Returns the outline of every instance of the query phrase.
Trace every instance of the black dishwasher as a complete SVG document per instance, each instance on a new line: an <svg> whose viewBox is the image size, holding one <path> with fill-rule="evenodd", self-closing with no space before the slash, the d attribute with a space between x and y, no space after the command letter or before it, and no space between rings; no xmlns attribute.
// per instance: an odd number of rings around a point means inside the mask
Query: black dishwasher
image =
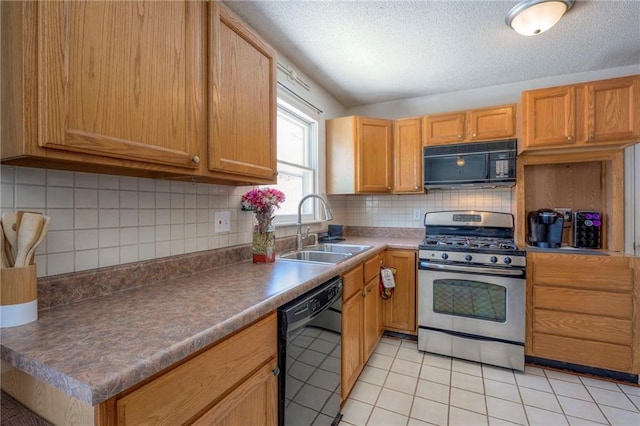
<svg viewBox="0 0 640 426"><path fill-rule="evenodd" d="M278 309L278 361L280 371L278 389L278 413L280 426L306 426L314 424L328 424L337 425L341 419L340 407L341 335L342 291L343 283L339 276L315 288Z"/></svg>

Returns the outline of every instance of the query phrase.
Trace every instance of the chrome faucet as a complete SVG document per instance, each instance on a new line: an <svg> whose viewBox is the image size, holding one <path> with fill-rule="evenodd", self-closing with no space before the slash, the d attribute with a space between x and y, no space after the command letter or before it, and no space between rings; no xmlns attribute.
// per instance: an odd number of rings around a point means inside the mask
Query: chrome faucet
<svg viewBox="0 0 640 426"><path fill-rule="evenodd" d="M331 211L327 203L324 198L317 194L312 193L303 197L300 201L298 205L297 218L296 250L300 250L303 248L302 225L302 214L301 209L303 204L307 199L311 198L315 198L321 201L321 204L323 207L325 218L328 221L332 220L333 218ZM307 236L308 238L309 227L307 229Z"/></svg>

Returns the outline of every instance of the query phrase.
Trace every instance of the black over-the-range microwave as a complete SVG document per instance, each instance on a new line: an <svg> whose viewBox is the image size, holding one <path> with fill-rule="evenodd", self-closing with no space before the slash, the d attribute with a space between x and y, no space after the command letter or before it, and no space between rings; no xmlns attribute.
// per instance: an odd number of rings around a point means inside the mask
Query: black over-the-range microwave
<svg viewBox="0 0 640 426"><path fill-rule="evenodd" d="M516 139L467 143L437 146L424 146L423 153L424 188L429 189L510 187L515 185L516 179L516 165L517 143Z"/></svg>

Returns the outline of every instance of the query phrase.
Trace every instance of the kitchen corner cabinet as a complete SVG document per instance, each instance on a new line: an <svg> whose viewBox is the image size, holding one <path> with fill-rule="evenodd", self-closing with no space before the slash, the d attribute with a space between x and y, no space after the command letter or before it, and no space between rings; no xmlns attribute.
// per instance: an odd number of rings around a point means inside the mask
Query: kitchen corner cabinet
<svg viewBox="0 0 640 426"><path fill-rule="evenodd" d="M394 134L393 137L393 169L394 173L393 184L393 193L402 194L419 193L423 193L423 171L422 140L421 136L422 122L421 118L407 118L393 121Z"/></svg>
<svg viewBox="0 0 640 426"><path fill-rule="evenodd" d="M415 335L417 334L416 319L416 252L412 250L386 250L384 257L384 263L385 267L396 268L396 273L394 277L396 286L391 298L382 301L384 326L388 330Z"/></svg>
<svg viewBox="0 0 640 426"><path fill-rule="evenodd" d="M551 149L589 150L594 148L623 146L640 142L640 75L631 76L522 92L523 121L523 134L521 151L546 152Z"/></svg>
<svg viewBox="0 0 640 426"><path fill-rule="evenodd" d="M347 272L343 276L342 331L341 399L345 401L379 340L383 331L380 325L381 306L378 288L380 264L380 256L375 256Z"/></svg>
<svg viewBox="0 0 640 426"><path fill-rule="evenodd" d="M246 424L277 425L277 378L275 374L277 365L277 318L273 313L177 366L157 376L152 380L134 390L115 397L97 407L95 425L176 424Z"/></svg>
<svg viewBox="0 0 640 426"><path fill-rule="evenodd" d="M392 192L392 157L393 153L392 136L393 122L389 120L354 116L350 116L326 120L327 194L352 194L375 193L382 194Z"/></svg>
<svg viewBox="0 0 640 426"><path fill-rule="evenodd" d="M506 139L515 137L515 105L506 105L501 106L423 116L423 145L431 145L453 144L467 142Z"/></svg>
<svg viewBox="0 0 640 426"><path fill-rule="evenodd" d="M210 4L210 14L209 73L211 85L209 112L209 139L208 143L209 167L212 172L230 173L242 177L251 176L275 184L277 171L276 144L276 52L240 20L216 1Z"/></svg>
<svg viewBox="0 0 640 426"><path fill-rule="evenodd" d="M527 257L527 328L525 349L527 355L546 359L635 374L640 373L640 341L637 332L640 307L637 303L640 283L634 281L634 275L639 276L637 259L627 256L602 256L528 252Z"/></svg>
<svg viewBox="0 0 640 426"><path fill-rule="evenodd" d="M275 61L273 52L217 3L181 1L169 2L137 2L43 1L39 2L4 2L0 5L2 46L1 85L4 103L0 106L2 162L6 164L150 177L199 177L202 181L275 182ZM220 166L234 160L239 164L236 169ZM223 22L233 22L233 31L223 29ZM234 32L243 42L233 38L228 32ZM238 112L238 116L230 116L231 109ZM254 145L247 149L249 138Z"/></svg>

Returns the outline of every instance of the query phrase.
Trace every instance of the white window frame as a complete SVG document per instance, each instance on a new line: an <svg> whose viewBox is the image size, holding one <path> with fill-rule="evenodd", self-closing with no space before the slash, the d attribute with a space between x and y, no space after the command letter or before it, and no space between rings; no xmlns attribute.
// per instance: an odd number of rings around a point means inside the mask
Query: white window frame
<svg viewBox="0 0 640 426"><path fill-rule="evenodd" d="M303 196L309 193L317 193L319 176L318 169L318 151L319 147L318 138L318 121L308 115L285 100L277 98L278 116L282 112L292 117L300 120L308 125L307 142L307 158L308 164L302 166L285 162L278 159L277 164L279 174L281 166L286 166L298 168L311 172L311 180L312 180L310 192L304 193ZM320 221L316 200L308 200L302 207L302 223L310 223ZM276 210L274 224L279 225L291 225L297 223L297 214L281 214L279 210ZM300 199L293 199L285 192L287 207L293 207L296 212Z"/></svg>

